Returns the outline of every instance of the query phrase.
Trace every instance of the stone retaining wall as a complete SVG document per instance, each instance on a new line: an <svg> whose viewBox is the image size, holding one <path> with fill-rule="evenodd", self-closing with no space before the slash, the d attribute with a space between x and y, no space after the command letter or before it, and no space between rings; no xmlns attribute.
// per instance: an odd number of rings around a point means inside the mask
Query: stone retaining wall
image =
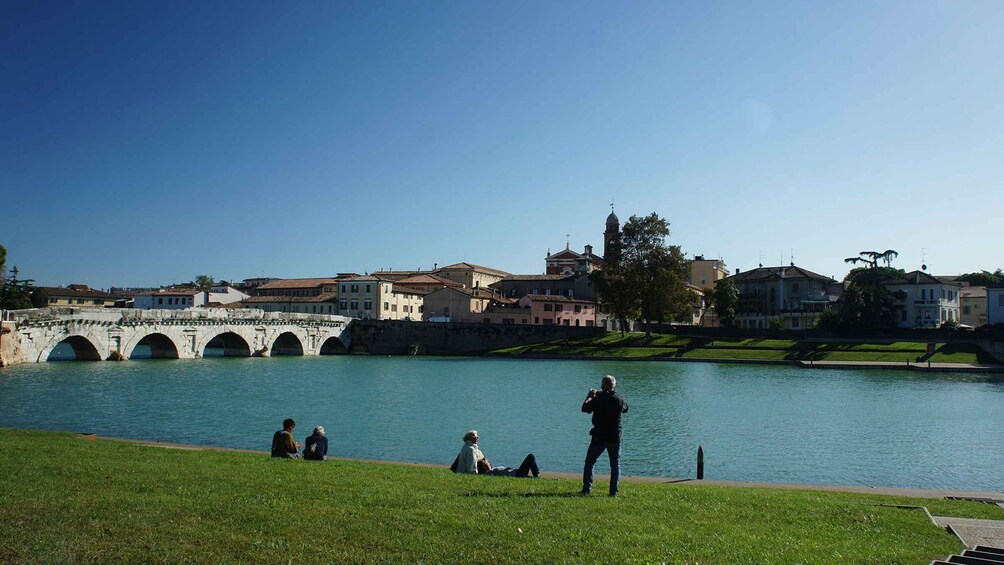
<svg viewBox="0 0 1004 565"><path fill-rule="evenodd" d="M549 326L502 324L412 322L398 321L355 320L351 325L351 353L367 353L385 355L461 355L478 353L493 349L565 339L574 339L604 333L604 329L595 327Z"/></svg>

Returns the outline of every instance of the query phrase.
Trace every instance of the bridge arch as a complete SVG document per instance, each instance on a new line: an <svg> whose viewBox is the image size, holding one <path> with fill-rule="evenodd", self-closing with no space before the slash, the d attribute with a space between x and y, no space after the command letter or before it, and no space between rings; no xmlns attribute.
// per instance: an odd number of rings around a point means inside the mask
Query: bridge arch
<svg viewBox="0 0 1004 565"><path fill-rule="evenodd" d="M271 347L270 356L304 356L304 347L302 339L291 331L287 331L280 334L274 341Z"/></svg>
<svg viewBox="0 0 1004 565"><path fill-rule="evenodd" d="M225 331L221 332L208 334L199 346L198 353L203 357L209 356L210 357L218 356L231 357L246 357L251 356L252 352L251 346L247 339L234 331Z"/></svg>
<svg viewBox="0 0 1004 565"><path fill-rule="evenodd" d="M343 341L337 336L331 336L324 341L321 346L318 353L320 355L334 355L345 354L347 353L347 349Z"/></svg>
<svg viewBox="0 0 1004 565"><path fill-rule="evenodd" d="M155 332L141 336L127 351L124 351L124 357L130 359L159 358L175 359L179 358L179 349L176 343L168 336L159 332ZM145 355L137 355L137 348L140 346L149 346L149 356Z"/></svg>
<svg viewBox="0 0 1004 565"><path fill-rule="evenodd" d="M84 336L80 335L71 335L52 344L41 352L39 357L39 361L48 361L50 356L57 346L64 343L69 345L73 350L76 360L98 361L102 360L102 356L98 349L91 340Z"/></svg>

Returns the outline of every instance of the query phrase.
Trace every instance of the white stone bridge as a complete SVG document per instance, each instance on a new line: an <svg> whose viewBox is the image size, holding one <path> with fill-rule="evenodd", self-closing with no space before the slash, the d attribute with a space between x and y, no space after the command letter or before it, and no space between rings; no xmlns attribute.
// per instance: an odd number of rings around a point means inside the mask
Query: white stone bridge
<svg viewBox="0 0 1004 565"><path fill-rule="evenodd" d="M183 310L146 310L57 307L4 312L0 341L0 363L9 364L44 362L59 344L65 343L71 346L78 360L119 360L132 358L139 345L148 346L151 357L190 359L203 357L207 351L227 356L320 355L345 353L349 346L350 318L330 315L269 312L252 309L195 308Z"/></svg>

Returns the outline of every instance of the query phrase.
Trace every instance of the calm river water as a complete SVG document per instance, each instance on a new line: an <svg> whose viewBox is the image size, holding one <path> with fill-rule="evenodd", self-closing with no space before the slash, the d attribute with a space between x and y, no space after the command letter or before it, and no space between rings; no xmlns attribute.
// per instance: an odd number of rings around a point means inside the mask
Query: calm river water
<svg viewBox="0 0 1004 565"><path fill-rule="evenodd" d="M579 408L586 392L607 372L619 378L619 390L631 405L624 419L623 468L626 475L693 477L697 447L704 446L706 478L745 481L994 490L1004 490L1004 379L992 376L883 371L806 370L791 367L671 363L520 360L465 358L334 356L108 362L67 362L17 366L0 370L0 426L86 432L109 436L268 450L271 436L286 416L298 420L295 436L300 442L316 424L326 426L333 455L449 465L460 448L462 434L471 427L480 430L482 448L494 464L517 465L528 451L535 453L544 471L580 472L591 423Z"/></svg>

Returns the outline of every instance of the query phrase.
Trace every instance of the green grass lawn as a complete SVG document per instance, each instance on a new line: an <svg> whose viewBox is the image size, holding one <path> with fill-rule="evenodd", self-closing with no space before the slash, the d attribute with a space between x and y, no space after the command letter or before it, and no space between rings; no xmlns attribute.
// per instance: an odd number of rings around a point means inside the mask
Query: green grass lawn
<svg viewBox="0 0 1004 565"><path fill-rule="evenodd" d="M562 479L515 479L451 474L448 469L345 461L321 463L269 459L266 454L179 450L107 441L87 441L71 434L0 429L0 563L159 562L347 563L383 561L473 563L502 562L839 563L922 563L961 550L961 542L929 521L922 511L891 508L879 504L927 505L935 514L1004 519L1004 512L994 506L963 501L900 498L844 493L670 484L627 483L620 498L578 496L579 482Z"/></svg>
<svg viewBox="0 0 1004 565"><path fill-rule="evenodd" d="M641 359L660 357L677 357L693 359L712 359L786 361L807 360L905 362L927 361L926 344L913 342L875 343L823 343L749 338L743 339L694 338L682 336L654 334L648 337L641 333L627 333L623 336L619 333L611 333L580 339L512 347L491 351L490 355L513 356L532 355L564 357ZM932 363L945 362L994 364L995 360L975 344L939 344L935 354L929 357Z"/></svg>

